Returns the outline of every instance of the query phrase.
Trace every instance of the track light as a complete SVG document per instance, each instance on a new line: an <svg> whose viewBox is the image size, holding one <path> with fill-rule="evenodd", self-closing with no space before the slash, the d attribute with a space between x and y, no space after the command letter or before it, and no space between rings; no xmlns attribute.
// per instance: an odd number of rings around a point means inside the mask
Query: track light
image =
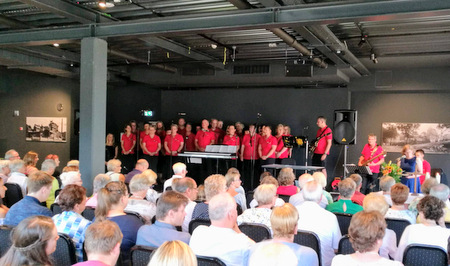
<svg viewBox="0 0 450 266"><path fill-rule="evenodd" d="M373 51L371 51L370 58L370 60L372 60L374 64L377 64L378 62L376 55Z"/></svg>
<svg viewBox="0 0 450 266"><path fill-rule="evenodd" d="M114 2L106 0L99 0L98 2L98 6L101 8L110 8L115 6L114 4L115 0Z"/></svg>
<svg viewBox="0 0 450 266"><path fill-rule="evenodd" d="M217 48L217 44L213 43L212 42L211 47L212 49L216 49Z"/></svg>
<svg viewBox="0 0 450 266"><path fill-rule="evenodd" d="M360 36L362 37L361 38L359 44L358 42L358 47L362 47L367 41L367 39L368 35L364 34Z"/></svg>

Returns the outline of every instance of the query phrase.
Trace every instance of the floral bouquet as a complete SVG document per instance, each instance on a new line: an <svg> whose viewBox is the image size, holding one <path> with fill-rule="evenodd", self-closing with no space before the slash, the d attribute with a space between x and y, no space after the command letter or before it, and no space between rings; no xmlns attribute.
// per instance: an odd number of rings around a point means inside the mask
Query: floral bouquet
<svg viewBox="0 0 450 266"><path fill-rule="evenodd" d="M402 173L402 169L396 164L391 162L390 160L388 164L384 163L381 165L381 170L384 176L388 175L394 178L397 184L398 182L399 184Z"/></svg>

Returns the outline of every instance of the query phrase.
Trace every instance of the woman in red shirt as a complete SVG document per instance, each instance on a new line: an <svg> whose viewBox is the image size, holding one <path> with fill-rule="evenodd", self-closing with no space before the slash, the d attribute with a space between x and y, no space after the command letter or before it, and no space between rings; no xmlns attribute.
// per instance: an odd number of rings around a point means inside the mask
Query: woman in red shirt
<svg viewBox="0 0 450 266"><path fill-rule="evenodd" d="M124 129L124 134L122 134L121 139L121 146L122 152L121 150L122 158L121 156L123 166L122 170L125 174L132 170L134 166L135 162L134 152L136 143L136 135L131 133L131 125L127 124Z"/></svg>
<svg viewBox="0 0 450 266"><path fill-rule="evenodd" d="M147 131L142 141L142 145L143 153L144 153L143 158L147 160L149 164L149 169L151 169L155 172L157 173L158 158L158 154L161 149L161 142L160 137L156 135L156 130L155 126L151 125L150 125L148 129L148 134L147 136Z"/></svg>

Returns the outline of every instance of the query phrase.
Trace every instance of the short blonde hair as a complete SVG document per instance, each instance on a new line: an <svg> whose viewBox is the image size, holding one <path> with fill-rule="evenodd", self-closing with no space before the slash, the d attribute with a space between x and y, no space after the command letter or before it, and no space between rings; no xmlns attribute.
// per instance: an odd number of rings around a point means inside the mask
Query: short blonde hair
<svg viewBox="0 0 450 266"><path fill-rule="evenodd" d="M276 196L277 192L277 188L275 185L271 184L260 184L256 189L254 195L255 200L258 202L258 205L264 205L272 203L275 196Z"/></svg>
<svg viewBox="0 0 450 266"><path fill-rule="evenodd" d="M141 173L134 176L132 178L129 185L131 194L132 193L135 193L139 191L146 190L148 190L150 186L151 186L155 183L152 183L149 177Z"/></svg>
<svg viewBox="0 0 450 266"><path fill-rule="evenodd" d="M388 210L389 206L384 196L376 193L371 193L367 195L366 195L363 201L363 209L367 211L378 211L384 216Z"/></svg>
<svg viewBox="0 0 450 266"><path fill-rule="evenodd" d="M312 175L308 173L303 173L305 174L300 175L298 179L298 184L301 190L302 189L303 189L306 183L310 182L311 181L315 180ZM316 182L321 185L320 182ZM322 185L321 187L323 188Z"/></svg>
<svg viewBox="0 0 450 266"><path fill-rule="evenodd" d="M140 174L142 175L146 175L145 176L150 179L151 185L156 184L157 176L157 175L153 170L149 169L144 171Z"/></svg>
<svg viewBox="0 0 450 266"><path fill-rule="evenodd" d="M314 172L312 176L316 182L322 186L322 188L325 188L327 184L327 181L325 175L321 172Z"/></svg>
<svg viewBox="0 0 450 266"><path fill-rule="evenodd" d="M297 210L293 205L289 203L285 203L285 204L279 207L273 208L270 220L273 232L274 237L289 237L295 234L295 229L297 225L299 217L299 214Z"/></svg>
<svg viewBox="0 0 450 266"><path fill-rule="evenodd" d="M295 176L292 168L282 168L278 175L278 181L280 186L285 186L292 185L294 180L295 180Z"/></svg>
<svg viewBox="0 0 450 266"><path fill-rule="evenodd" d="M187 244L183 242L178 240L172 241L167 241L162 244L153 254L149 263L148 266L173 265L193 266L197 266L197 259L191 248Z"/></svg>
<svg viewBox="0 0 450 266"><path fill-rule="evenodd" d="M229 172L225 175L226 183L226 187L229 188L233 182L234 182L236 177L240 178L240 174L235 172Z"/></svg>
<svg viewBox="0 0 450 266"><path fill-rule="evenodd" d="M107 170L110 171L114 171L115 168L121 166L121 161L117 159L112 159L107 162Z"/></svg>
<svg viewBox="0 0 450 266"><path fill-rule="evenodd" d="M218 194L226 191L226 180L224 176L219 174L214 174L205 179L204 183L205 189L205 196L207 201L211 200L211 198Z"/></svg>

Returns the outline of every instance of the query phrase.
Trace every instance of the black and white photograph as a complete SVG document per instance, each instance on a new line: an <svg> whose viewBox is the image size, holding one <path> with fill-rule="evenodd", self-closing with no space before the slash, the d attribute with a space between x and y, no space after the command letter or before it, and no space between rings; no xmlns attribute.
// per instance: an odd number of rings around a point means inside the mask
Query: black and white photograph
<svg viewBox="0 0 450 266"><path fill-rule="evenodd" d="M382 148L388 152L399 152L405 144L410 144L415 149L423 149L426 153L441 154L450 154L450 124L440 123L404 123L386 122L382 124Z"/></svg>
<svg viewBox="0 0 450 266"><path fill-rule="evenodd" d="M47 142L67 142L67 118L63 117L27 117L26 120L27 127L26 134L26 141Z"/></svg>

